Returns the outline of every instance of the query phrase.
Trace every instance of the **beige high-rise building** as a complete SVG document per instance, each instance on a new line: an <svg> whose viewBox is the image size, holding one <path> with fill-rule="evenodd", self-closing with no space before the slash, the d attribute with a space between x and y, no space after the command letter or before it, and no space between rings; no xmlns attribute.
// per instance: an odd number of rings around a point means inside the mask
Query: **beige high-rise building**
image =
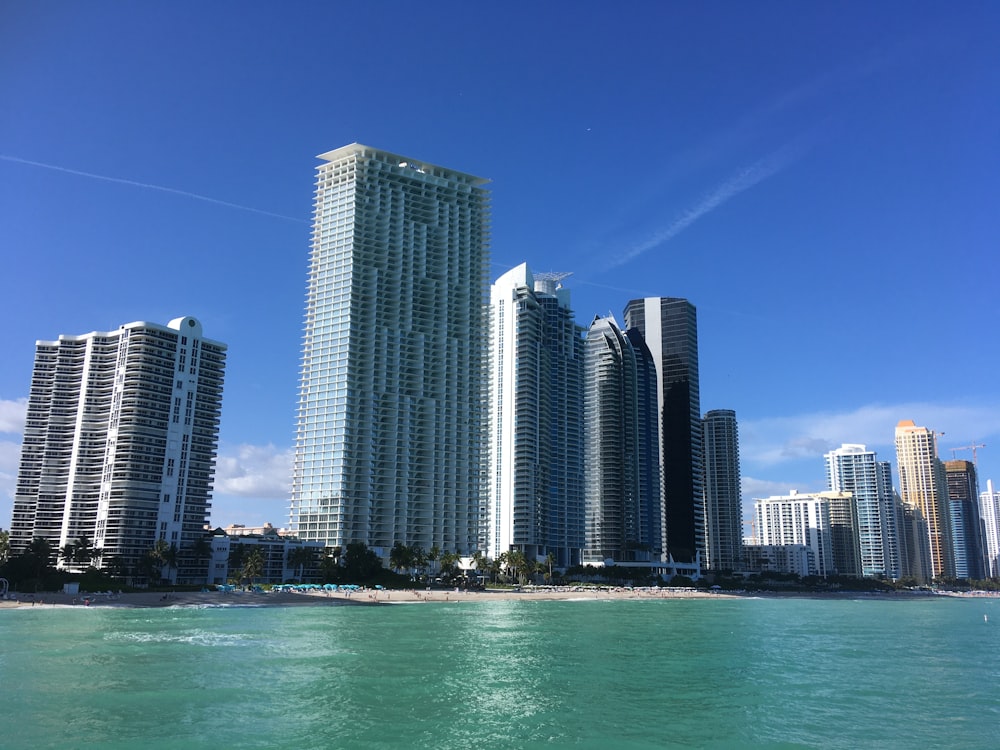
<svg viewBox="0 0 1000 750"><path fill-rule="evenodd" d="M931 561L931 572L934 577L954 576L954 565L952 557L951 531L949 519L947 486L942 462L938 459L935 433L927 428L918 426L911 420L903 420L898 423L895 430L897 465L900 480L899 491L903 502L919 509L927 524Z"/></svg>

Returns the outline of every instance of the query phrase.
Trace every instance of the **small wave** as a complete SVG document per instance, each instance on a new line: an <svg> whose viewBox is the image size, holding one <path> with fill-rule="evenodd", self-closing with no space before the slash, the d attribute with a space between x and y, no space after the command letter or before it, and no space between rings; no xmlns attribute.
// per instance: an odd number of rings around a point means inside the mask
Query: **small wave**
<svg viewBox="0 0 1000 750"><path fill-rule="evenodd" d="M182 644L214 647L237 646L243 645L247 641L247 636L240 634L226 634L202 630L195 630L176 634L141 632L113 632L105 635L105 640L147 644L148 643L178 643Z"/></svg>

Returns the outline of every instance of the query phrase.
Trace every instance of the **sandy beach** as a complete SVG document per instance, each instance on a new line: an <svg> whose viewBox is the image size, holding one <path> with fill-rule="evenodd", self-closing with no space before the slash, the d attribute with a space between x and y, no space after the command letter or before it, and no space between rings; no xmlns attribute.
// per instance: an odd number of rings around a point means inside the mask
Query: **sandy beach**
<svg viewBox="0 0 1000 750"><path fill-rule="evenodd" d="M55 592L42 592L35 594L13 594L17 600L0 600L0 609L34 607L124 607L129 608L187 606L332 606L479 602L484 601L517 600L551 601L556 600L733 598L735 594L664 588L586 588L564 587L514 590L494 589L477 592L446 590L360 590L352 592L277 592L261 593L239 592L179 592L173 593L153 592L77 594L73 595Z"/></svg>
<svg viewBox="0 0 1000 750"><path fill-rule="evenodd" d="M350 592L307 591L303 592L173 592L87 593L72 595L59 592L43 592L35 594L12 594L16 600L0 600L0 610L17 608L109 607L132 608L177 607L264 607L329 606L369 606L434 603L468 603L490 601L552 601L670 599L786 598L919 599L930 597L953 597L1000 598L999 592L951 592L905 591L883 592L843 591L815 592L793 591L711 591L678 588L570 587L527 587L523 589L491 589L475 592L437 589L431 590L385 590L363 589Z"/></svg>

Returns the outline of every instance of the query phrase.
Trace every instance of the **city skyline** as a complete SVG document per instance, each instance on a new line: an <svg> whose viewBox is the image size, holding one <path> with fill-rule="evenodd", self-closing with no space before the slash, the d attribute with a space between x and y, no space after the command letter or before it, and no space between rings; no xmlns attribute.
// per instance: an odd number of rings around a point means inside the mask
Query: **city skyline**
<svg viewBox="0 0 1000 750"><path fill-rule="evenodd" d="M5 363L0 372L0 527L9 520L35 343L69 332L110 330L126 320L167 320L180 309L198 317L230 349L211 522L284 525L288 517L311 207L309 171L324 148L357 141L488 177L493 198L492 280L520 263L566 273L578 323L622 310L628 299L662 295L685 298L698 308L701 410L734 409L739 417L744 509L754 497L824 489L823 453L856 442L892 458L894 424L908 418L940 433L939 458L977 459L980 483L1000 477L1000 406L993 375L1000 364L992 300L941 269L956 259L976 274L993 269L1000 153L990 125L1000 113L1000 54L992 43L1000 14L993 6L945 8L917 2L908 14L858 3L835 8L641 6L629 15L595 4L534 9L530 29L515 11L449 6L408 21L412 37L433 40L415 60L406 45L386 50L374 30L341 41L336 56L314 41L318 25L376 29L380 9L246 6L179 11L170 5L50 4L44 11L25 5L7 9L0 33L0 100L14 116L0 121L0 241L7 250L2 339ZM907 357L958 330L978 341L974 358L939 369L913 367ZM324 91L332 74L373 95L362 103ZM905 320L917 303L923 307L921 326ZM377 44L380 64L365 64Z"/></svg>

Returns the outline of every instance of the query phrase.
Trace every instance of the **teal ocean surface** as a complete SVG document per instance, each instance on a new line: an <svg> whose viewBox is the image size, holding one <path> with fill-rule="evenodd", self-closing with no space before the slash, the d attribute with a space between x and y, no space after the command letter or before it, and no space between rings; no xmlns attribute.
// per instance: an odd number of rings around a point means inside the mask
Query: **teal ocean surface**
<svg viewBox="0 0 1000 750"><path fill-rule="evenodd" d="M107 608L26 608L0 611L0 748L524 748L548 746L589 748L894 747L1000 748L1000 599L839 600L767 599L474 602L357 607L111 609Z"/></svg>

